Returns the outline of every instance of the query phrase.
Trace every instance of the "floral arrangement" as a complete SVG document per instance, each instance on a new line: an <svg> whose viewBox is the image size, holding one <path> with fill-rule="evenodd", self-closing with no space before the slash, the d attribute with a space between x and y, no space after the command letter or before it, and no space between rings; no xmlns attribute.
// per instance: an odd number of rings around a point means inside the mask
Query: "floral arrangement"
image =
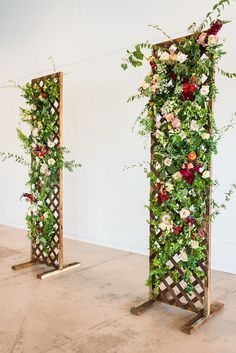
<svg viewBox="0 0 236 353"><path fill-rule="evenodd" d="M65 161L64 155L69 152L65 148L60 146L58 137L59 129L59 125L58 121L59 117L57 110L59 102L60 85L58 77L54 74L53 78L49 78L36 84L27 83L24 87L18 86L21 90L27 104L28 108L20 108L21 118L21 122L30 126L30 133L23 133L22 129L17 129L18 136L27 155L31 156L31 164L27 163L22 156L18 156L11 153L1 153L2 159L11 158L15 158L16 162L29 166L30 170L27 185L31 191L23 193L22 197L29 203L29 206L26 217L29 238L37 241L41 246L46 256L54 244L53 236L58 228L57 220L50 207L47 202L47 198L59 183L59 172L63 167L72 171L80 165L74 161Z"/></svg>
<svg viewBox="0 0 236 353"><path fill-rule="evenodd" d="M152 255L150 259L150 271L147 285L151 286L157 294L162 278L168 275L178 282L184 281L187 292L191 293L193 289L192 280L193 276L204 279L205 273L198 263L205 261L207 254L206 241L208 234L208 225L214 214L209 215L209 189L218 182L211 178L211 159L212 153L217 153L217 144L220 133L216 127L212 110L212 103L217 94L214 78L216 65L224 53L218 34L225 21L219 20L220 10L229 1L221 0L207 16L197 30L196 25L190 26L194 33L180 40L173 40L168 36L168 43L161 45L153 45L148 42L136 45L133 52L128 51L128 58L123 61L122 68L126 69L130 63L134 67L141 66L146 59L150 66L150 70L136 96L132 96L129 100L144 97L149 99L138 119L141 135L151 135L156 142L152 151L151 169L146 171L154 191L150 193L150 203L148 207L152 215L150 222L150 250ZM173 257L183 271L177 271L170 261ZM211 20L214 12L218 14L217 19ZM229 77L236 76L220 70L224 74ZM151 51L151 55L144 55L145 50ZM230 189L227 202L232 192ZM210 29L204 30L206 26ZM218 208L216 214L220 212Z"/></svg>

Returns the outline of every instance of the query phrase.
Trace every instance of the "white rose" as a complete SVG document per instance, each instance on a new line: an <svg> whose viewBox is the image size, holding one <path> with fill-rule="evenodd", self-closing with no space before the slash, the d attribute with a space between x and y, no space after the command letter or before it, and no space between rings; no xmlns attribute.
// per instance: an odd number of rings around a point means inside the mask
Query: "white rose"
<svg viewBox="0 0 236 353"><path fill-rule="evenodd" d="M170 224L171 217L167 214L165 214L164 216L163 214L162 221L162 222L166 224L166 225Z"/></svg>
<svg viewBox="0 0 236 353"><path fill-rule="evenodd" d="M182 141L183 140L186 138L186 133L185 135L184 131L181 131L179 135L180 135Z"/></svg>
<svg viewBox="0 0 236 353"><path fill-rule="evenodd" d="M178 62L183 63L185 61L187 61L185 60L189 57L188 56L181 52L180 51L177 55L177 61L180 61Z"/></svg>
<svg viewBox="0 0 236 353"><path fill-rule="evenodd" d="M209 86L205 85L203 85L200 90L200 94L205 95L203 96L207 96L209 93Z"/></svg>
<svg viewBox="0 0 236 353"><path fill-rule="evenodd" d="M210 177L210 171L207 170L203 172L202 177L205 179Z"/></svg>
<svg viewBox="0 0 236 353"><path fill-rule="evenodd" d="M38 135L39 129L38 128L34 128L32 132L32 135L35 137L39 136Z"/></svg>
<svg viewBox="0 0 236 353"><path fill-rule="evenodd" d="M39 207L40 205L41 207L43 203L40 199L38 202Z"/></svg>
<svg viewBox="0 0 236 353"><path fill-rule="evenodd" d="M170 166L172 162L172 159L171 159L167 157L166 159L165 157L164 164L166 166Z"/></svg>
<svg viewBox="0 0 236 353"><path fill-rule="evenodd" d="M31 105L31 109L34 110L36 110L36 106L35 105Z"/></svg>
<svg viewBox="0 0 236 353"><path fill-rule="evenodd" d="M55 164L55 160L52 158L51 157L48 161L49 166L50 165L54 165Z"/></svg>
<svg viewBox="0 0 236 353"><path fill-rule="evenodd" d="M48 140L47 144L49 148L53 148L55 146L55 142L50 140Z"/></svg>
<svg viewBox="0 0 236 353"><path fill-rule="evenodd" d="M186 209L183 208L180 212L180 217L183 219L187 218L190 214L190 211Z"/></svg>
<svg viewBox="0 0 236 353"><path fill-rule="evenodd" d="M191 243L192 250L193 249L197 249L199 246L199 242L197 241L192 240Z"/></svg>
<svg viewBox="0 0 236 353"><path fill-rule="evenodd" d="M196 121L194 120L192 120L190 125L190 129L193 131L198 131L199 129L199 127Z"/></svg>

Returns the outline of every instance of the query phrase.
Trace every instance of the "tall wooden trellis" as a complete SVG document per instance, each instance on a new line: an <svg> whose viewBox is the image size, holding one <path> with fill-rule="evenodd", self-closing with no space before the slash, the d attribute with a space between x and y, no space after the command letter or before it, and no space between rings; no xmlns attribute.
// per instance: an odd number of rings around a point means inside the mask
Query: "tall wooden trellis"
<svg viewBox="0 0 236 353"><path fill-rule="evenodd" d="M181 282L175 281L168 273L163 277L160 284L158 294L155 295L154 286L150 286L149 296L149 300L138 306L131 308L131 313L135 315L140 315L148 309L155 303L159 301L177 307L194 312L195 316L180 329L184 332L190 334L200 327L216 314L219 310L223 308L224 304L217 302L211 303L211 226L209 221L205 230L207 235L205 239L206 251L206 257L204 261L199 261L198 264L201 269L205 274L205 279L203 280L194 274L191 281L193 286L193 294L188 294L186 290L186 283L182 280ZM188 38L195 37L200 34L191 35L164 42L157 44L158 47L168 48L173 44L177 44ZM183 271L174 255L168 262L167 264L171 270L176 270L181 275L183 275ZM154 131L151 135L150 159L152 163L155 147L159 144ZM209 186L208 195L208 199L206 200L207 216L209 216L211 212L211 189ZM150 199L156 196L158 190L156 185L151 182L150 185ZM158 177L158 172L151 162L150 171ZM153 254L150 250L149 261L150 265L156 253ZM152 222L150 222L150 235L155 233L154 227L152 226ZM213 114L213 102L212 98L209 102L209 106ZM150 221L154 220L155 217L151 209L150 212ZM210 81L207 76L202 84L206 84ZM209 133L211 134L210 120L208 124ZM209 171L213 168L209 164ZM202 55L204 55L204 51L203 49Z"/></svg>
<svg viewBox="0 0 236 353"><path fill-rule="evenodd" d="M38 263L43 264L49 267L53 267L53 269L39 274L37 274L37 278L41 279L63 272L70 270L79 266L80 262L75 262L64 266L63 245L63 175L62 170L58 170L58 184L54 186L46 198L46 202L53 214L56 221L54 229L53 240L47 255L43 251L43 247L39 243L36 237L31 233L31 260L27 262L12 266L12 270L19 270L33 265ZM56 114L57 118L55 123L58 126L57 133L52 137L57 147L62 147L62 120L63 98L63 72L59 72L53 74L37 78L31 81L31 85L41 89L41 93L43 93L43 85L45 80L52 80L59 85L59 98L50 104L50 114ZM33 154L31 158L34 158Z"/></svg>

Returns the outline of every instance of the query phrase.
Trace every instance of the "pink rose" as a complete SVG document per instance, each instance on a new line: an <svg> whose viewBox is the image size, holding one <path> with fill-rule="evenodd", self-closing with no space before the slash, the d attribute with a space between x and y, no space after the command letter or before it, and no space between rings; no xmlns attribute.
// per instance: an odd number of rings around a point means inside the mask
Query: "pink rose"
<svg viewBox="0 0 236 353"><path fill-rule="evenodd" d="M200 45L205 46L207 45L205 41L206 37L207 37L207 33L203 32L204 33L201 33L197 40L197 41Z"/></svg>
<svg viewBox="0 0 236 353"><path fill-rule="evenodd" d="M172 126L177 129L180 128L181 124L180 119L178 118L174 118L172 121Z"/></svg>

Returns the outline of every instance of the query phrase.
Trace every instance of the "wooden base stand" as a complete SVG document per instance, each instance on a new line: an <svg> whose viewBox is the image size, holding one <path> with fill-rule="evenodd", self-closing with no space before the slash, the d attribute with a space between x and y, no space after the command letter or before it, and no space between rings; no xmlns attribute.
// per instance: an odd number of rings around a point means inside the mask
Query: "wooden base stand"
<svg viewBox="0 0 236 353"><path fill-rule="evenodd" d="M181 326L181 331L190 335L213 317L222 309L223 309L224 305L223 303L216 302L212 304L211 305L210 310L210 314L207 316L204 315L204 311L202 310L199 314L194 317L182 327ZM151 299L147 301L136 307L132 307L130 311L131 311L131 313L138 316L142 314L146 311L151 307L157 302L157 300Z"/></svg>
<svg viewBox="0 0 236 353"><path fill-rule="evenodd" d="M80 264L79 262L75 262L64 266L62 269L57 268L51 269L53 270L46 271L36 275L37 278L39 279L43 279L47 278L64 273L76 268L77 268L81 265ZM32 260L27 262L11 266L13 270L18 270L26 268L31 266L35 264L39 264L40 263L36 260Z"/></svg>

